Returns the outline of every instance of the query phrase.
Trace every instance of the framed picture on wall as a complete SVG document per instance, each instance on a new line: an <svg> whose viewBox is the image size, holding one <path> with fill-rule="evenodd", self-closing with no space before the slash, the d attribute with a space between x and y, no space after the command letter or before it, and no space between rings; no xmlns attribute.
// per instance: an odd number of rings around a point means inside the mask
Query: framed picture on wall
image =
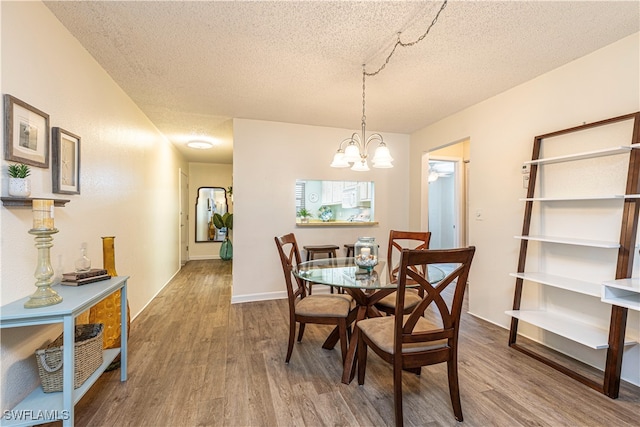
<svg viewBox="0 0 640 427"><path fill-rule="evenodd" d="M49 168L49 115L26 103L6 93L4 97L5 121L5 159L30 165L45 168Z"/></svg>
<svg viewBox="0 0 640 427"><path fill-rule="evenodd" d="M74 134L58 127L54 127L52 133L53 137L52 148L52 188L54 193L69 194L80 194L80 148L81 138Z"/></svg>

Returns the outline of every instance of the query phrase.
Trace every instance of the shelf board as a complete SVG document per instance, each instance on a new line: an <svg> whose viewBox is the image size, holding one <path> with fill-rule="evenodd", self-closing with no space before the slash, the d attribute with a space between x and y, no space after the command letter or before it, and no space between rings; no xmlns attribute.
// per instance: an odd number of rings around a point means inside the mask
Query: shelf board
<svg viewBox="0 0 640 427"><path fill-rule="evenodd" d="M580 201L615 200L636 199L640 198L640 194L630 194L628 195L618 195L596 196L570 197L544 197L522 198L518 199L521 201L556 202L557 201Z"/></svg>
<svg viewBox="0 0 640 427"><path fill-rule="evenodd" d="M601 298L601 289L602 287L600 283L591 282L570 278L543 273L537 272L523 272L521 273L510 273L510 276L541 284L574 292L586 295Z"/></svg>
<svg viewBox="0 0 640 427"><path fill-rule="evenodd" d="M578 321L574 318L546 311L510 310L505 312L508 315L573 341L594 349L604 349L608 348L608 331L586 323ZM625 338L625 346L637 344L638 342Z"/></svg>
<svg viewBox="0 0 640 427"><path fill-rule="evenodd" d="M590 151L554 157L536 159L524 162L526 164L534 165L559 163L563 162L579 160L613 155L622 154L630 151L631 149L637 147L627 146L617 146L604 149Z"/></svg>
<svg viewBox="0 0 640 427"><path fill-rule="evenodd" d="M63 409L63 393L59 392L45 393L40 385L21 402L8 413L22 414L23 420L2 418L2 426L20 427L46 423L62 419L64 415ZM73 403L74 405L79 401L111 363L120 352L119 348L104 350L103 357L103 363L82 385L74 390L73 397ZM29 418L29 415L36 417L40 412L43 417L52 414L59 418L38 418L40 419Z"/></svg>
<svg viewBox="0 0 640 427"><path fill-rule="evenodd" d="M54 200L54 207L64 207L66 203L71 201L68 199L63 199L41 198L26 198L4 197L0 198L4 207L25 207L32 208L32 200Z"/></svg>
<svg viewBox="0 0 640 427"><path fill-rule="evenodd" d="M640 278L628 278L602 282L602 287L601 300L606 303L628 308L633 310L640 311Z"/></svg>
<svg viewBox="0 0 640 427"><path fill-rule="evenodd" d="M620 247L619 242L603 241L571 238L550 236L529 235L531 236L513 236L518 239L525 240L546 242L564 244L579 246L583 246L612 249L616 249Z"/></svg>
<svg viewBox="0 0 640 427"><path fill-rule="evenodd" d="M610 195L606 196L595 196L573 197L545 197L523 198L518 199L521 201L535 201L544 202L567 201L579 201L602 200L621 200L625 198L632 198L633 195L626 196L622 195ZM635 195L636 197L640 197L640 195Z"/></svg>

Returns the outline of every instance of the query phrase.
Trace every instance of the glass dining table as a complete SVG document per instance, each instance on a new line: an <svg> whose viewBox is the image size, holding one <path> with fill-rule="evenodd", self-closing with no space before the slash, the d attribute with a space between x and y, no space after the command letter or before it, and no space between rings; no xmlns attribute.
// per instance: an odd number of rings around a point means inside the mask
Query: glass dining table
<svg viewBox="0 0 640 427"><path fill-rule="evenodd" d="M353 257L347 258L331 258L319 259L300 263L293 270L294 275L302 280L310 282L344 289L355 301L356 322L369 317L377 317L382 315L375 307L376 303L396 290L397 284L390 279L388 264L384 261L380 261L371 272L361 269L356 265ZM342 382L348 384L352 381L355 375L358 336L356 328L351 337L343 369ZM428 279L432 284L441 281L445 275L444 271L434 265L428 265ZM322 346L328 349L333 348L339 339L336 327Z"/></svg>

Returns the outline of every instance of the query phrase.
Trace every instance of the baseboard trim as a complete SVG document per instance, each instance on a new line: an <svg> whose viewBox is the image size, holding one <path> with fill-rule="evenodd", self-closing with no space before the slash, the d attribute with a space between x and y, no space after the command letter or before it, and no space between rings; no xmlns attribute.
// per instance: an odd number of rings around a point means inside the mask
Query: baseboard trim
<svg viewBox="0 0 640 427"><path fill-rule="evenodd" d="M152 303L154 300L164 289L176 276L179 273L182 266L171 276L168 281L165 282L165 283L138 312L135 314L129 313L130 315L130 320L131 322L135 320L139 314L140 314L146 309L148 305Z"/></svg>
<svg viewBox="0 0 640 427"><path fill-rule="evenodd" d="M219 255L202 255L192 256L190 255L188 261L197 260L206 260L217 259L221 259Z"/></svg>
<svg viewBox="0 0 640 427"><path fill-rule="evenodd" d="M287 291L279 291L277 292L261 293L232 296L231 303L232 304L261 301L281 299L287 299Z"/></svg>

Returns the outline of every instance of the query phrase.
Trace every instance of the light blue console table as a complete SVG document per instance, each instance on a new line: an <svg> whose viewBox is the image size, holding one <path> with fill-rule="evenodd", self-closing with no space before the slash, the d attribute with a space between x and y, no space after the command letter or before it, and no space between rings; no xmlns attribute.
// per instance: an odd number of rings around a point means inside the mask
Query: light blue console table
<svg viewBox="0 0 640 427"><path fill-rule="evenodd" d="M0 328L8 328L63 323L63 392L45 393L40 386L15 407L0 419L1 426L27 426L46 423L57 420L62 420L64 426L74 426L74 406L95 382L117 356L121 354L121 381L127 381L127 327L121 328L121 348L105 349L103 364L78 388L74 390L74 378L75 364L74 355L75 317L118 290L121 290L121 325L127 325L127 284L128 276L118 276L106 281L101 281L77 287L57 285L53 288L64 298L61 303L46 307L24 309L24 304L29 296L0 307Z"/></svg>

